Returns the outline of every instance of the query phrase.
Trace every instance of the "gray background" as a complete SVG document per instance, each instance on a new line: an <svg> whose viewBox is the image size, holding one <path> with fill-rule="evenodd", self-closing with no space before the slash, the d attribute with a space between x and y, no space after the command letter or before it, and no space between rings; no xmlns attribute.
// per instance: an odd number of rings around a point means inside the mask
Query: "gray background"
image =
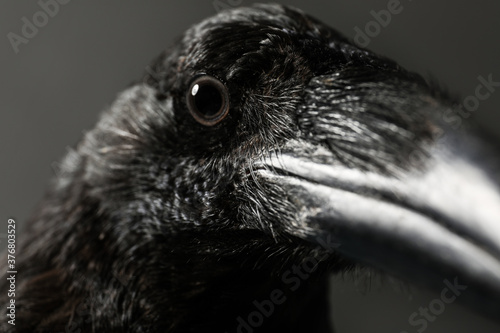
<svg viewBox="0 0 500 333"><path fill-rule="evenodd" d="M162 2L158 1L71 1L60 8L27 44L21 44L16 55L7 37L9 31L20 35L24 16L30 20L41 9L36 1L4 1L0 13L0 157L0 203L1 233L5 233L7 218L15 218L21 225L41 197L50 177L54 176L58 161L65 153L66 147L75 145L83 130L92 128L100 111L112 102L116 94L141 75L147 64L189 26L216 12L213 1ZM396 60L405 67L425 75L431 74L450 89L464 97L473 94L480 75L492 74L495 81L500 81L499 58L500 2L491 0L461 1L446 1L401 0L403 9L369 44L369 48ZM408 322L409 315L439 296L411 288L410 293L387 281L368 288L369 281L354 283L350 279L335 278L332 296L333 318L338 332L417 332ZM367 22L374 20L369 11L386 9L389 0L373 1L282 1L282 3L297 6L352 38L355 25L363 29ZM470 312L456 304L450 304L434 322L424 332L500 332L500 327ZM474 117L487 131L500 138L497 126L499 118L500 91L481 103ZM250 1L243 0L241 5L250 5ZM0 237L2 249L6 239Z"/></svg>

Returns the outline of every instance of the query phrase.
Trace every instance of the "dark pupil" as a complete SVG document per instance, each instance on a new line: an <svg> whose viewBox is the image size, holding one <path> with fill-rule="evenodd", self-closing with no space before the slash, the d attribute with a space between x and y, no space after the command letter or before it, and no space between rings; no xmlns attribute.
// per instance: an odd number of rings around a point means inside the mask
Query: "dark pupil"
<svg viewBox="0 0 500 333"><path fill-rule="evenodd" d="M221 94L217 88L211 85L199 85L199 89L194 97L196 107L201 114L207 117L211 117L216 115L220 111L223 102Z"/></svg>

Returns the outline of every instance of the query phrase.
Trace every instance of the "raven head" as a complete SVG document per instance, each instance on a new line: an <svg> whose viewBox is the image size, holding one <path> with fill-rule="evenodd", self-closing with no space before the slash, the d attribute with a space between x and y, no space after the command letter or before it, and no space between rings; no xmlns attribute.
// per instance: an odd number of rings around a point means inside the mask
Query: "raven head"
<svg viewBox="0 0 500 333"><path fill-rule="evenodd" d="M176 45L165 52L147 69L144 79L123 92L64 162L64 173L37 216L39 233L33 242L48 250L30 255L64 273L60 280L67 308L90 296L93 325L99 329L141 331L234 331L257 305L273 312L258 325L261 331L326 329L325 290L326 272L355 269L360 264L440 291L444 278L458 279L469 287L460 299L489 315L498 316L500 295L500 197L490 175L476 153L480 146L468 134L455 132L442 115L456 105L416 75L402 69L395 63L354 45L332 29L297 10L272 4L225 11L189 29ZM61 321L74 317L70 310ZM55 201L60 209L48 208Z"/></svg>

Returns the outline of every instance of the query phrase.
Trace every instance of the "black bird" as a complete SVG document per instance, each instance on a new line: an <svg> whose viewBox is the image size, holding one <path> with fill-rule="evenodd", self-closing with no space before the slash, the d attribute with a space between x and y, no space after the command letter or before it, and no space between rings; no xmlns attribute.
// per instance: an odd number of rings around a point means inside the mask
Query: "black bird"
<svg viewBox="0 0 500 333"><path fill-rule="evenodd" d="M500 318L500 199L498 187L498 164L481 139L464 130L458 109L458 102L416 74L408 72L394 62L355 45L334 30L298 10L277 5L258 5L225 11L193 27L173 46L156 59L141 80L123 92L63 162L62 172L34 214L17 255L15 327L4 314L0 319L0 330L10 332L329 332L326 281L330 272L348 272L362 266L441 292L444 280L461 293L459 301L494 319ZM4 279L0 296L5 310L8 284Z"/></svg>

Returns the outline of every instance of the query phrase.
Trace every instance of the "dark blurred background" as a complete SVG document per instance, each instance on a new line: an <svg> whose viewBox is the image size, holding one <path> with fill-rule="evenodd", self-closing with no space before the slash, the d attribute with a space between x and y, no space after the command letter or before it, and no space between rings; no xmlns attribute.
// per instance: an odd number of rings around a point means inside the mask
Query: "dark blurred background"
<svg viewBox="0 0 500 333"><path fill-rule="evenodd" d="M51 1L3 1L0 13L0 32L2 36L0 50L0 173L1 177L0 196L0 247L4 249L7 218L15 218L20 227L42 196L49 179L57 174L57 162L65 153L68 146L74 146L84 130L92 128L100 111L112 102L116 94L141 75L147 64L189 26L225 7L251 5L247 0L187 1L78 1L60 0L59 8L46 7L45 11L52 15L43 14L43 4ZM389 24L377 24L372 11L386 10L396 0L328 1L281 1L281 3L298 7L327 23L353 39L356 34L355 26L363 31L370 26L368 48L392 58L408 69L436 78L452 91L463 97L474 95L479 76L492 75L494 81L500 81L499 58L500 2L491 0L462 1L423 1L401 0L398 14L392 14ZM387 281L376 283L372 280L354 281L336 277L332 283L333 319L338 332L417 332L417 327L409 325L408 317L440 296L411 287L405 288ZM466 332L499 333L500 327L455 304L450 304L433 322L429 322L425 332ZM500 132L497 127L500 116L500 89L482 102L472 116L485 130L500 140ZM40 26L30 30L25 20Z"/></svg>

